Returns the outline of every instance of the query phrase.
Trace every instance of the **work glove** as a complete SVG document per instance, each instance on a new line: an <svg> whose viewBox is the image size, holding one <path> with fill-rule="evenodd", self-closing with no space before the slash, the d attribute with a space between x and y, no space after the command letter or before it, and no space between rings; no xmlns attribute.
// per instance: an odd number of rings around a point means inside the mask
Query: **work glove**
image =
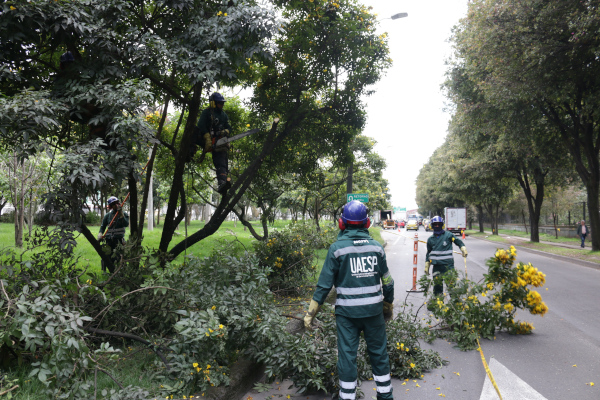
<svg viewBox="0 0 600 400"><path fill-rule="evenodd" d="M430 271L430 263L428 260L425 264L425 274L428 275L429 275Z"/></svg>
<svg viewBox="0 0 600 400"><path fill-rule="evenodd" d="M223 136L228 136L230 132L228 129L224 129L220 131L220 135Z"/></svg>
<svg viewBox="0 0 600 400"><path fill-rule="evenodd" d="M320 308L319 304L314 300L311 300L306 316L304 318L304 324L305 328L309 330L313 330L312 326L311 326L314 319Z"/></svg>
<svg viewBox="0 0 600 400"><path fill-rule="evenodd" d="M465 257L466 258L468 254L466 247L467 246L462 246L460 249L462 253L463 257Z"/></svg>
<svg viewBox="0 0 600 400"><path fill-rule="evenodd" d="M103 235L102 233L98 233L97 238L98 241L102 240L103 236Z"/></svg>
<svg viewBox="0 0 600 400"><path fill-rule="evenodd" d="M383 303L383 312L384 320L387 321L391 320L393 316L393 304L385 301Z"/></svg>
<svg viewBox="0 0 600 400"><path fill-rule="evenodd" d="M210 152L212 148L212 139L210 133L206 132L203 137L204 139L204 151L206 152Z"/></svg>

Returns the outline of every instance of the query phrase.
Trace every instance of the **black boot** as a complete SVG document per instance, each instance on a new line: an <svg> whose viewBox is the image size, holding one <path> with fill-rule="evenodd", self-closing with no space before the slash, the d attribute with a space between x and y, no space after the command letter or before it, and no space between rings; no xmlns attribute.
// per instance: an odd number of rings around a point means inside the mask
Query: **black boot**
<svg viewBox="0 0 600 400"><path fill-rule="evenodd" d="M222 195L224 195L231 186L230 180L228 179L229 180L221 181L218 184L217 192Z"/></svg>

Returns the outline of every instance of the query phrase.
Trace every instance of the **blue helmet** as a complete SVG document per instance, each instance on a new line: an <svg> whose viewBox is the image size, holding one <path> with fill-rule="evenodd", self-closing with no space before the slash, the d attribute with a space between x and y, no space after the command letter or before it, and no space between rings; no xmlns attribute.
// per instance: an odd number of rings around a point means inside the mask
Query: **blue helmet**
<svg viewBox="0 0 600 400"><path fill-rule="evenodd" d="M356 200L348 202L343 208L339 221L339 226L342 230L346 228L346 225L365 226L363 227L369 228L370 224L370 221L368 217L368 210L366 206L362 203Z"/></svg>
<svg viewBox="0 0 600 400"><path fill-rule="evenodd" d="M444 219L442 217L438 216L434 216L431 220L431 224L433 227L433 224L438 223L444 224Z"/></svg>
<svg viewBox="0 0 600 400"><path fill-rule="evenodd" d="M212 101L217 102L223 102L227 101L225 99L220 93L216 92L212 94L209 99L212 103Z"/></svg>
<svg viewBox="0 0 600 400"><path fill-rule="evenodd" d="M73 62L74 61L74 57L72 53L73 52L67 51L61 55L60 60L61 63L69 62Z"/></svg>
<svg viewBox="0 0 600 400"><path fill-rule="evenodd" d="M119 201L117 197L113 196L112 196L108 198L107 202L108 206L110 206L115 203L118 203Z"/></svg>

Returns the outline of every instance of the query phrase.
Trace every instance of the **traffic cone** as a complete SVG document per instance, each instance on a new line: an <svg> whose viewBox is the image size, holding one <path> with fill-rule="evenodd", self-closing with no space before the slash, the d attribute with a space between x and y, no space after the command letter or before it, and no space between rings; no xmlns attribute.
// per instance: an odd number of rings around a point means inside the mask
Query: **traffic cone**
<svg viewBox="0 0 600 400"><path fill-rule="evenodd" d="M462 232L462 239L464 240L465 239L465 235L464 230L460 231Z"/></svg>

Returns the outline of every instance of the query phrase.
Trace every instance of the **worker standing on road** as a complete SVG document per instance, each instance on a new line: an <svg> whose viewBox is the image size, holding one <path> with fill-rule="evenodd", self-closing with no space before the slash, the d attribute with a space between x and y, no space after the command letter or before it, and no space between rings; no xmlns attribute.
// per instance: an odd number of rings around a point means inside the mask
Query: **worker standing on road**
<svg viewBox="0 0 600 400"><path fill-rule="evenodd" d="M224 97L220 93L216 92L209 97L210 103L209 107L202 112L197 125L199 135L195 139L195 145L201 145L206 153L212 151L213 164L216 170L217 184L217 192L224 195L230 185L228 178L228 147L224 146L218 149L213 149L213 139L217 140L221 138L229 136L231 128L229 118L223 109L225 101Z"/></svg>
<svg viewBox="0 0 600 400"><path fill-rule="evenodd" d="M360 336L363 331L370 358L373 374L377 387L377 400L393 400L387 343L385 321L391 319L393 311L394 283L387 266L386 257L383 247L369 235L368 229L370 225L367 207L361 202L354 200L344 206L339 222L340 231L336 242L330 246L316 289L304 322L307 329L312 329L311 324L320 307L324 302L332 287L336 286L337 298L335 305L338 349L339 399L355 399L357 381L357 370L356 359Z"/></svg>
<svg viewBox="0 0 600 400"><path fill-rule="evenodd" d="M108 208L111 210L104 216L98 236L99 241L104 238L111 251L111 264L107 265L102 265L102 271L105 272L107 267L111 274L114 272L115 266L118 262L118 254L115 250L119 247L117 246L124 244L125 228L129 227L129 216L121 209L121 205L117 197L112 196L107 199Z"/></svg>
<svg viewBox="0 0 600 400"><path fill-rule="evenodd" d="M431 265L433 265L433 277L434 283L433 292L436 297L443 293L443 281L442 276L447 272L454 269L454 264L452 244L457 245L461 250L463 257L467 257L467 249L463 242L452 233L443 229L444 219L439 216L434 216L431 220L431 226L433 229L433 234L427 239L427 250L425 268L425 273L429 275Z"/></svg>

